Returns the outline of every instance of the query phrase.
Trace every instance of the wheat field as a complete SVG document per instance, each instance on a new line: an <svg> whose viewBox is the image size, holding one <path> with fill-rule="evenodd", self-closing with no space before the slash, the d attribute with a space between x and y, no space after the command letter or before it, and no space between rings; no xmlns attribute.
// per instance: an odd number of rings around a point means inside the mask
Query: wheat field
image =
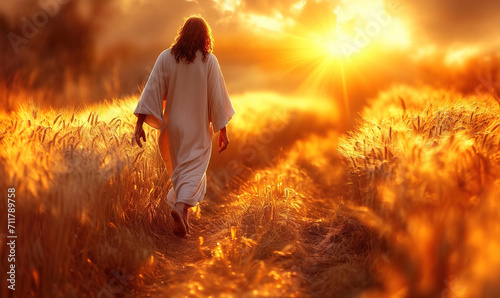
<svg viewBox="0 0 500 298"><path fill-rule="evenodd" d="M50 109L31 102L19 104L13 113L0 115L0 168L2 193L13 186L16 190L16 233L18 237L16 256L16 297L125 297L130 296L217 297L497 297L500 293L497 278L500 268L500 211L498 202L500 181L500 126L498 102L488 94L465 96L451 91L400 86L381 93L363 111L356 127L345 135L340 135L337 108L329 101L310 101L302 98L284 99L272 94L250 94L233 99L236 113L229 126L230 148L219 156L214 148L208 172L207 197L192 212L192 233L187 240L174 237L166 197L171 184L156 146L157 131L147 126L146 146L139 148L132 141L136 117L132 113L138 98L130 97L77 108ZM6 243L0 243L2 270L6 267L8 253ZM7 199L0 203L1 222L6 222ZM7 298L7 284L4 278L0 295Z"/></svg>

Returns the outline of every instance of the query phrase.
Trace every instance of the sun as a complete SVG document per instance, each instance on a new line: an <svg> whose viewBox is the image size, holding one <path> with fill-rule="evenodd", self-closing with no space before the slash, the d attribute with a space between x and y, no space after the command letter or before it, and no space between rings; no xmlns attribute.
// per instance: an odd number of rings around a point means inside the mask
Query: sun
<svg viewBox="0 0 500 298"><path fill-rule="evenodd" d="M335 58L345 58L349 57L354 54L358 53L362 51L364 47L360 44L355 42L356 40L356 36L347 32L340 25L336 25L332 30L322 34L321 40L318 40L317 43L319 46L316 50L322 54L327 56L332 59Z"/></svg>
<svg viewBox="0 0 500 298"><path fill-rule="evenodd" d="M305 76L299 88L305 92L311 92L329 96L338 103L343 115L350 115L349 98L349 82L354 75L358 79L364 76L359 70L359 66L372 63L378 58L380 53L388 50L392 51L409 46L411 42L410 37L402 19L404 15L391 7L387 7L382 0L339 0L337 7L331 5L331 11L308 18L302 19L287 30L283 31L285 52L280 56L282 60L284 73L300 71Z"/></svg>

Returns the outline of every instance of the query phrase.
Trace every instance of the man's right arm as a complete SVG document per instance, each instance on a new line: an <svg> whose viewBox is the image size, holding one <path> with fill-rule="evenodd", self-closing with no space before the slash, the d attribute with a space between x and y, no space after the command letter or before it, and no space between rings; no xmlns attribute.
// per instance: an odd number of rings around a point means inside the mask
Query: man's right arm
<svg viewBox="0 0 500 298"><path fill-rule="evenodd" d="M137 121L136 126L142 126L144 122L147 115L145 114L138 114L138 118Z"/></svg>

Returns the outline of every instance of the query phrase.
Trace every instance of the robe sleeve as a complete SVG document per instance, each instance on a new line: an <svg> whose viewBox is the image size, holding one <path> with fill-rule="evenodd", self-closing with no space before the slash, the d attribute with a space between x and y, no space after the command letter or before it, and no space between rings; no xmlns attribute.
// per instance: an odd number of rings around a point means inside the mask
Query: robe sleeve
<svg viewBox="0 0 500 298"><path fill-rule="evenodd" d="M164 62L164 55L168 54L168 51L163 51L158 57L137 105L134 111L134 115L138 117L141 114L146 114L145 123L146 123L156 129L162 130L166 128L166 123L163 114L163 99L167 91L170 73Z"/></svg>
<svg viewBox="0 0 500 298"><path fill-rule="evenodd" d="M215 133L226 126L231 119L235 112L232 106L226 86L219 64L215 56L211 55L213 59L210 59L209 63L207 89L208 87L208 104L209 118L212 123L213 131Z"/></svg>

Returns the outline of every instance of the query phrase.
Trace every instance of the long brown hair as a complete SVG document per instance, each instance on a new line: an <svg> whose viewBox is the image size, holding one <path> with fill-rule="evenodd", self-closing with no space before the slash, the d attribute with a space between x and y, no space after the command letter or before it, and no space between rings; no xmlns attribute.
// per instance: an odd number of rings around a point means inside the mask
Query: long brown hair
<svg viewBox="0 0 500 298"><path fill-rule="evenodd" d="M201 16L197 15L198 16L192 16L187 19L184 24L179 30L175 40L172 45L171 53L175 56L176 62L179 63L181 59L187 63L195 61L197 49L201 51L203 55L202 61L207 62L207 54L212 52L213 48L213 39L211 33L211 29L207 22Z"/></svg>

